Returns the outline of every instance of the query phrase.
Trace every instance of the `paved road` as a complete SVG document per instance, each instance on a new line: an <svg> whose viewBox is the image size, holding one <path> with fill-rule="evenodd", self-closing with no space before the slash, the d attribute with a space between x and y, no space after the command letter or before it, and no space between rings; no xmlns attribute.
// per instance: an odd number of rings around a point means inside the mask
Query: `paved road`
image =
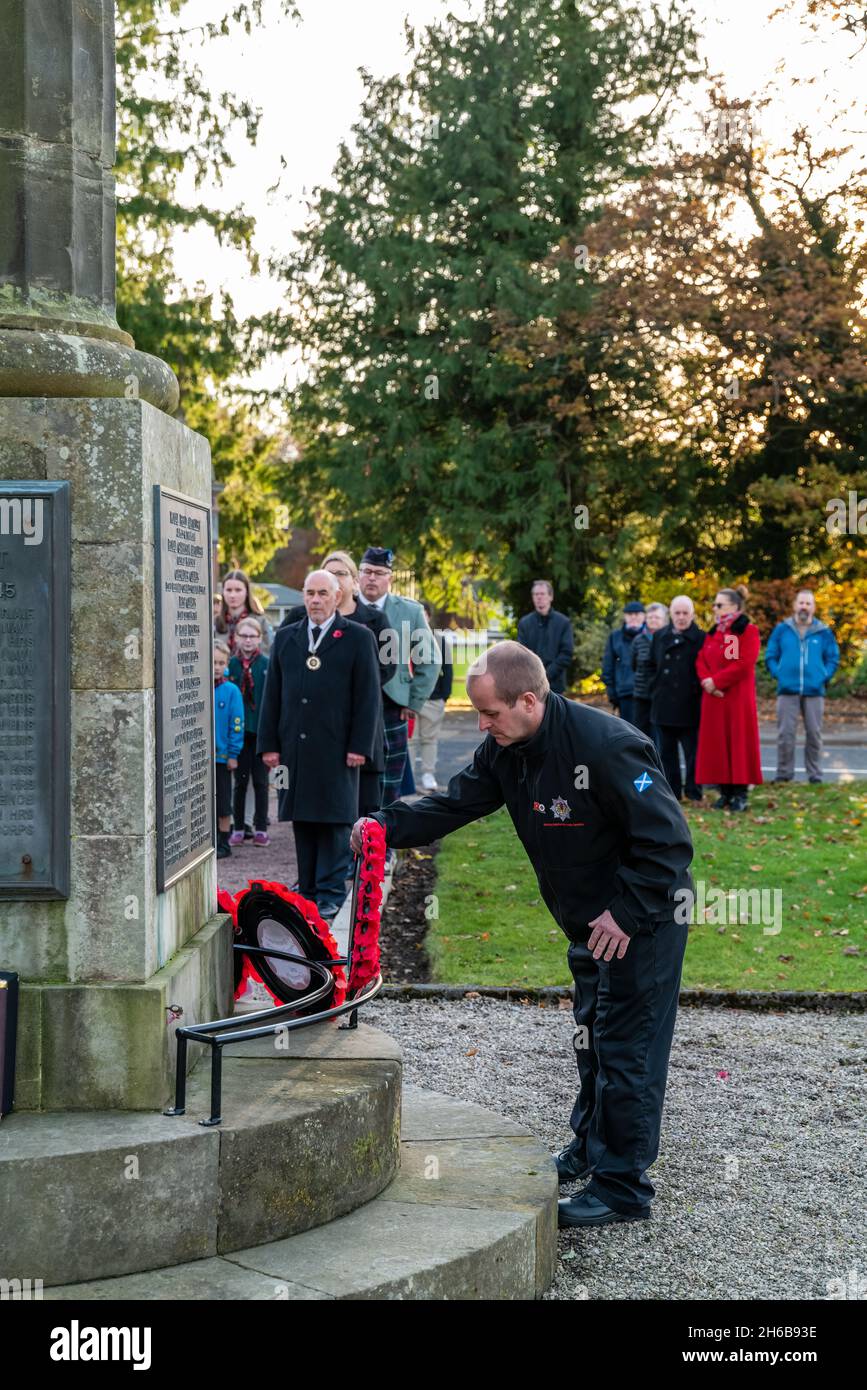
<svg viewBox="0 0 867 1390"><path fill-rule="evenodd" d="M867 779L867 726L836 725L826 733L823 764L826 780L830 782ZM440 740L437 775L442 785L471 760L475 748L481 740L477 725L477 717L471 711L458 709L447 712L442 736ZM760 731L763 774L767 781L772 779L775 771L776 727L772 724L761 724ZM806 781L803 757L803 739L800 739L796 756L796 781Z"/></svg>

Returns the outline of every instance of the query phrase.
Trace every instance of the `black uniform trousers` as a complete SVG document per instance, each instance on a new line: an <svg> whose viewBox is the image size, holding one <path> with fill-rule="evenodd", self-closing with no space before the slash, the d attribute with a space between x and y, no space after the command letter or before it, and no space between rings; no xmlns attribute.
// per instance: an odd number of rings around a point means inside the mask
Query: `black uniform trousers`
<svg viewBox="0 0 867 1390"><path fill-rule="evenodd" d="M298 890L302 896L315 902L321 913L331 915L341 907L346 896L345 881L350 875L351 850L350 843L351 824L296 821L293 824L298 870Z"/></svg>
<svg viewBox="0 0 867 1390"><path fill-rule="evenodd" d="M655 1191L645 1172L657 1157L664 1096L688 929L686 923L648 921L639 925L622 960L594 960L585 940L569 944L568 959L575 983L574 1014L577 1029L575 1047L580 1087L570 1121L575 1137L573 1149L592 1174L587 1190L614 1210L626 1216L646 1209Z"/></svg>

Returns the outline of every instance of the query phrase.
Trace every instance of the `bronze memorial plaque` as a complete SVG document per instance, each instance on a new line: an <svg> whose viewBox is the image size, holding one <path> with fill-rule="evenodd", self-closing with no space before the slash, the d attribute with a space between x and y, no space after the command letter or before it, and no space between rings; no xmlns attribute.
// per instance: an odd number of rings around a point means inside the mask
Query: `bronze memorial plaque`
<svg viewBox="0 0 867 1390"><path fill-rule="evenodd" d="M155 591L157 810L157 890L164 891L211 852L215 844L214 737L210 513L208 506L155 486L154 491L155 541Z"/></svg>
<svg viewBox="0 0 867 1390"><path fill-rule="evenodd" d="M70 621L71 554L68 482L0 482L0 899L61 899L69 896L70 856Z"/></svg>

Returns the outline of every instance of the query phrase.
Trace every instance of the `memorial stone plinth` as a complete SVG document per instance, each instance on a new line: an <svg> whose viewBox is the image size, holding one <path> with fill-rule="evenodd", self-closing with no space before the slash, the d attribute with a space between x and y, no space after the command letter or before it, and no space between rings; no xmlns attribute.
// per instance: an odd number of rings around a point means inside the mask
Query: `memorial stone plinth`
<svg viewBox="0 0 867 1390"><path fill-rule="evenodd" d="M42 703L63 675L54 664L69 640L69 765L52 767L53 795L69 790L69 898L15 894L0 901L0 968L18 970L22 977L16 1093L17 1108L160 1108L172 1090L175 1025L226 1013L232 994L230 940L225 917L216 915L215 858L211 848L210 801L206 835L199 830L187 865L159 892L157 778L155 487L189 499L199 521L210 510L211 470L207 441L142 401L104 400L0 400L0 502L4 480L68 486L71 545L53 558L61 574L65 560L72 575L69 634L36 630L12 599L0 606L17 613L2 641L25 639L21 694ZM207 719L194 719L200 760L203 727L210 747L210 608L208 538L176 568L184 602L192 604L183 634L187 664L207 673ZM15 815L29 814L31 781L13 794ZM14 584L21 567L9 558L2 583ZM182 686L174 707L203 690ZM29 551L21 539L14 556L26 565ZM0 553L11 553L10 538L0 536ZM62 740L54 755L64 758Z"/></svg>

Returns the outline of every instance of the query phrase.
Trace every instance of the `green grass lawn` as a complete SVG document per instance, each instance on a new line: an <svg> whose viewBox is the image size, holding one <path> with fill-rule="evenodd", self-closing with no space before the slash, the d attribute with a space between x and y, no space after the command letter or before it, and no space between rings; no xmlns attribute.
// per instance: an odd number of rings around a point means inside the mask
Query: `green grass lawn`
<svg viewBox="0 0 867 1390"><path fill-rule="evenodd" d="M714 903L713 888L731 892L780 889L782 909L780 933L767 935L761 922L737 922L736 900L727 908L707 907L712 919L700 921L690 928L683 984L714 989L853 990L867 988L867 784L859 782L840 785L770 785L751 792L749 813L734 816L690 805L686 811L695 845L694 878L705 882L705 901ZM433 979L440 982L535 986L570 983L563 937L541 900L535 877L505 810L445 838L438 859L438 918L431 921L428 942Z"/></svg>

